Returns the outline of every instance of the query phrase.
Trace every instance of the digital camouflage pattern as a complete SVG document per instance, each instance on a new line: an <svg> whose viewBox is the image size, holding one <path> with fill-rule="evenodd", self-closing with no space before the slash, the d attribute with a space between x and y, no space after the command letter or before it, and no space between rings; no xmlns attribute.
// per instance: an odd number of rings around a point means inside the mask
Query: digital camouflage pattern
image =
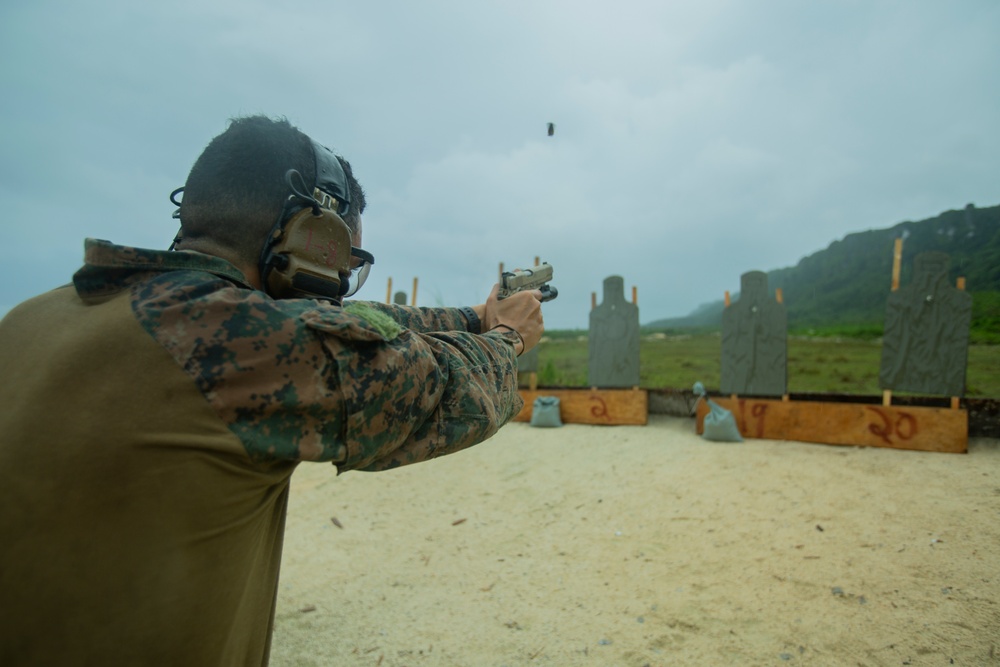
<svg viewBox="0 0 1000 667"><path fill-rule="evenodd" d="M166 252L119 247L103 241L87 241L85 265L68 284L15 306L0 322L0 582L4 603L0 608L0 665L58 665L97 662L116 665L266 665L269 655L291 478L300 460L330 461L342 469L386 469L451 452L487 439L522 406L515 387L515 334L475 335L465 332L464 316L452 309L400 309L356 301L343 308L314 300L273 300L252 288L240 272L223 260L194 252Z"/></svg>
<svg viewBox="0 0 1000 667"><path fill-rule="evenodd" d="M198 253L156 251L115 246L105 241L87 240L86 265L73 278L82 299L96 300L123 289L130 289L131 307L139 323L182 367L229 429L239 437L252 461L330 461L342 470L379 470L421 461L462 449L489 438L523 407L516 386L515 334L509 332L474 335L464 331L466 320L457 309L428 309L361 302L344 308L325 302L306 299L275 300L249 287L243 275L224 260Z"/></svg>

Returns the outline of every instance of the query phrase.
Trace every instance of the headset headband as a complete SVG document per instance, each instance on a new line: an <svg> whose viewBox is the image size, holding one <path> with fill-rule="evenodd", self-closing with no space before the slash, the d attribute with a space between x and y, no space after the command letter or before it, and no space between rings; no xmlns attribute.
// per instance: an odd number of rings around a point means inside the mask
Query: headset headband
<svg viewBox="0 0 1000 667"><path fill-rule="evenodd" d="M339 203L338 214L344 218L350 213L350 190L347 177L339 160L331 150L310 138L314 153L316 177L315 188L336 199ZM170 195L170 201L177 207L171 216L175 219L180 219L181 203L175 198L185 190L183 186L174 190ZM179 231L170 248L172 250L181 237ZM286 201L286 205L282 212L283 220L289 213ZM286 183L290 177L286 172ZM298 194L293 187L293 193Z"/></svg>
<svg viewBox="0 0 1000 667"><path fill-rule="evenodd" d="M311 139L314 151L316 171L316 179L315 188L335 198L340 204L338 212L341 217L347 216L350 210L350 191L346 175L340 162L331 150Z"/></svg>

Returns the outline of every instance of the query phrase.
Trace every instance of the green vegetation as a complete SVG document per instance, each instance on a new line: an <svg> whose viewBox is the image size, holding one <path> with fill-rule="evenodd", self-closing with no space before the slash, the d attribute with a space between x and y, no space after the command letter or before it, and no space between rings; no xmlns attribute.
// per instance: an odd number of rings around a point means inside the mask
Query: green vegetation
<svg viewBox="0 0 1000 667"><path fill-rule="evenodd" d="M870 327L848 328L812 329L811 335L790 334L788 342L789 393L837 393L863 395L881 394L878 382L881 347L878 337ZM692 334L644 333L640 349L640 385L645 388L689 388L698 380L711 390L720 387L720 333L703 331ZM539 347L538 386L587 387L588 345L584 331L569 332L547 332L545 341ZM970 345L967 375L967 397L1000 397L1000 345Z"/></svg>
<svg viewBox="0 0 1000 667"><path fill-rule="evenodd" d="M1000 345L1000 291L991 291L975 293L973 303L971 341L976 343Z"/></svg>
<svg viewBox="0 0 1000 667"><path fill-rule="evenodd" d="M916 222L902 222L890 228L854 233L801 260L796 266L768 271L768 285L771 292L780 288L787 308L789 325L792 330L841 326L881 326L885 313L886 297L890 289L895 239L903 238L900 285L912 283L915 257L924 252L934 251L948 253L950 260L949 276L953 285L958 277L964 277L974 305L973 341L1000 343L1000 206L977 208L970 205L961 210L946 211L936 217ZM685 327L719 327L724 304L721 300L700 306L688 316L653 322L648 326L659 329ZM752 258L748 258L747 271L754 269ZM737 298L738 285L733 285L733 299Z"/></svg>
<svg viewBox="0 0 1000 667"><path fill-rule="evenodd" d="M781 288L789 322L788 367L789 393L836 393L866 395L880 395L878 380L886 299L890 287L895 239L904 238L900 285L912 282L915 256L930 250L949 254L951 281L964 277L973 302L966 384L966 396L1000 398L1000 206L977 208L971 204L960 210L953 210L919 222L903 222L892 227L853 234L800 261L797 266L768 272L770 290ZM640 384L646 388L689 388L698 380L710 389L719 388L722 301L703 304L686 317L655 321L642 328ZM588 369L587 330L549 331L539 349L539 386L586 386Z"/></svg>
<svg viewBox="0 0 1000 667"><path fill-rule="evenodd" d="M969 342L973 345L1000 345L1000 292L989 292L976 295L981 297L995 295L995 299L991 304L984 298L974 300ZM872 323L870 324L845 324L817 328L807 327L797 327L789 331L790 336L817 338L842 338L873 341L877 341L883 336L883 325Z"/></svg>
<svg viewBox="0 0 1000 667"><path fill-rule="evenodd" d="M789 331L789 335L793 337L824 338L844 338L869 341L879 340L883 334L883 327L879 324L854 324L852 325L837 325L819 328L805 327L795 328Z"/></svg>

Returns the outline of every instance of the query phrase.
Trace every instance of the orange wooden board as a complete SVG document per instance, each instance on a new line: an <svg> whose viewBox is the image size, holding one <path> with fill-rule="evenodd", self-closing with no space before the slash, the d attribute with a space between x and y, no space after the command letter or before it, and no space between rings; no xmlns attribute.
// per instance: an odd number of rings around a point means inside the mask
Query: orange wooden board
<svg viewBox="0 0 1000 667"><path fill-rule="evenodd" d="M968 416L965 410L942 408L845 403L750 399L712 398L716 403L733 412L743 437L798 441L826 444L867 446L938 452L963 453L967 451L968 431ZM703 433L703 419L710 410L703 399L697 403L697 433Z"/></svg>
<svg viewBox="0 0 1000 667"><path fill-rule="evenodd" d="M519 421L530 421L533 402L539 396L554 396L560 398L560 415L563 423L618 425L645 425L648 421L648 391L641 389L605 389L531 390L521 389L520 394L524 401L524 407L514 420Z"/></svg>

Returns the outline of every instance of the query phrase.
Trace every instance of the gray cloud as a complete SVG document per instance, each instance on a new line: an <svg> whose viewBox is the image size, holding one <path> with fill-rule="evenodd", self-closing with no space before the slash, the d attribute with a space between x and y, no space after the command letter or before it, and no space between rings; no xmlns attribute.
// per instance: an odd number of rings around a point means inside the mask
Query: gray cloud
<svg viewBox="0 0 1000 667"><path fill-rule="evenodd" d="M350 159L370 195L364 243L378 259L364 297L384 299L387 278L408 292L414 275L420 278L419 303L455 305L482 301L496 277L497 264L528 265L536 255L553 264L561 298L545 306L548 325L585 328L591 295L611 273L638 287L642 321L680 315L737 287L742 272L790 265L848 233L930 216L965 204L996 205L1000 144L1000 39L1000 7L990 0L955 2L765 2L639 3L355 3L339 8L323 2L128 4L107 0L87 3L42 2L0 9L0 117L4 126L0 186L7 236L0 263L0 313L26 297L66 282L81 261L83 237L93 236L133 245L164 248L176 231L167 194L182 182L201 149L235 115L260 112L286 116L306 132Z"/></svg>

